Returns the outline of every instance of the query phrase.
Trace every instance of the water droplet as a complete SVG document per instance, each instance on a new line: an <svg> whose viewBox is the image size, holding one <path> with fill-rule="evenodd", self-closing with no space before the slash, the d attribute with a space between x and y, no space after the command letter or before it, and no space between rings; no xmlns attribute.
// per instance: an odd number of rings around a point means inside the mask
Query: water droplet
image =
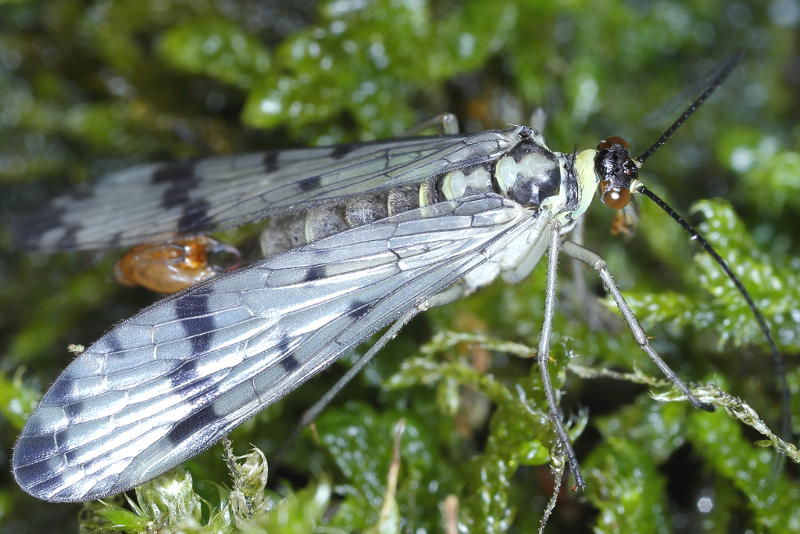
<svg viewBox="0 0 800 534"><path fill-rule="evenodd" d="M714 501L709 497L706 496L699 498L696 504L698 510L702 513L707 513L711 512L714 507Z"/></svg>

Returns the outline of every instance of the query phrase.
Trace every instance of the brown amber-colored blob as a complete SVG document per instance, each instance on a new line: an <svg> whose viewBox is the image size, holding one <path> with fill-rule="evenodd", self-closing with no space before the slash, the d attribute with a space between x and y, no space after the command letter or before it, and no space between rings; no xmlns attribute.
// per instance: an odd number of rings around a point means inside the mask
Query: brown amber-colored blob
<svg viewBox="0 0 800 534"><path fill-rule="evenodd" d="M611 223L610 232L611 235L622 235L627 239L632 238L634 234L639 221L637 210L633 208L634 204L630 204L622 209L616 211Z"/></svg>
<svg viewBox="0 0 800 534"><path fill-rule="evenodd" d="M170 293L178 291L214 276L217 271L209 265L207 252L212 240L204 236L196 237L165 242L139 245L127 252L115 265L115 278L122 284L131 286L139 285L160 293Z"/></svg>
<svg viewBox="0 0 800 534"><path fill-rule="evenodd" d="M608 206L614 209L622 209L630 203L631 199L631 192L627 187L612 186L609 180L602 180L598 186L600 199Z"/></svg>
<svg viewBox="0 0 800 534"><path fill-rule="evenodd" d="M617 144L622 146L627 149L629 146L628 142L624 139L620 137L616 136L611 136L601 141L598 145L598 150L608 149Z"/></svg>

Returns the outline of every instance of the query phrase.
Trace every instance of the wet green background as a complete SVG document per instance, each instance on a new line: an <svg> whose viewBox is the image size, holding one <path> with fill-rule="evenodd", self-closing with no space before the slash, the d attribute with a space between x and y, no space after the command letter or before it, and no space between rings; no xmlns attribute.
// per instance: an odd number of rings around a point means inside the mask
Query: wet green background
<svg viewBox="0 0 800 534"><path fill-rule="evenodd" d="M545 138L555 151L591 147L606 135L622 135L641 152L700 89L705 75L736 49L744 52L744 61L724 87L644 169L644 181L697 224L735 268L763 310L786 358L791 388L800 384L795 358L800 348L800 261L798 253L800 70L797 37L800 7L797 1L451 1L397 0L271 1L0 1L0 5L0 276L0 533L76 531L80 506L40 503L18 490L9 472L11 447L32 403L70 359L67 343L88 343L156 297L142 290L118 287L109 274L118 252L41 256L14 249L7 225L19 214L106 172L142 162L395 136L438 112L453 111L468 132L526 122L536 108L546 110ZM317 420L317 440L307 430L269 474L268 499L275 511L238 526L248 532L439 532L445 529L443 501L450 496L463 532L535 532L552 490L549 456L552 442L536 368L523 347L503 345L502 340L535 347L542 317L542 266L525 283L512 287L499 283L464 301L421 315ZM647 379L659 376L606 303L592 273L583 273L597 301L576 306L572 266L564 261L551 367L570 423L583 430L575 445L589 486L585 493L561 492L548 532L799 532L800 496L794 464L772 477L773 451L756 443L763 436L724 413L698 413L683 403L651 398L645 385L578 375L580 369L638 372ZM589 211L586 243L607 260L661 354L687 381L715 384L748 402L772 428L777 428L779 402L768 350L743 302L713 265L663 213L642 202L642 223L632 240L608 235L612 213L600 205ZM346 368L339 364L231 434L237 454L256 444L271 460L301 414ZM188 464L197 492L207 501L198 513L177 515L187 533L232 528L230 515L216 513L229 480L218 445ZM134 532L148 520L93 507L82 512L84 531L111 532L109 517ZM397 494L386 494L394 425L404 419ZM460 339L445 332L486 333L487 338Z"/></svg>

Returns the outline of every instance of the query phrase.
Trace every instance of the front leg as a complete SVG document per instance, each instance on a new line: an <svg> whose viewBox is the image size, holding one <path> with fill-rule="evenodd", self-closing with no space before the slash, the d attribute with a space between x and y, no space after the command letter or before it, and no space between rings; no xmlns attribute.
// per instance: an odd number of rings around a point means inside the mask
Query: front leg
<svg viewBox="0 0 800 534"><path fill-rule="evenodd" d="M558 256L560 240L560 225L557 221L551 227L549 244L547 280L544 316L544 320L538 350L538 357L544 390L548 406L549 414L575 480L575 489L581 490L585 489L585 483L575 454L563 425L561 413L556 401L549 373L548 366L553 319L555 312Z"/></svg>
<svg viewBox="0 0 800 534"><path fill-rule="evenodd" d="M677 375L660 357L650 344L646 334L622 295L620 290L609 271L606 262L597 254L571 241L565 241L562 246L562 250L568 255L590 266L597 271L605 288L611 295L627 324L634 338L641 348L659 368L665 376L669 380L681 391L696 408L714 412L714 406L700 401Z"/></svg>

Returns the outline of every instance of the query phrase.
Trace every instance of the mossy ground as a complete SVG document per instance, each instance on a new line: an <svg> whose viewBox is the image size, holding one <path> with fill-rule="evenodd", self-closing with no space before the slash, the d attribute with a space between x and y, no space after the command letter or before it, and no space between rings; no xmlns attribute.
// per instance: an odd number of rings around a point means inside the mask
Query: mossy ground
<svg viewBox="0 0 800 534"><path fill-rule="evenodd" d="M606 135L621 135L643 151L698 90L705 74L734 50L744 51L744 61L723 88L645 168L643 181L694 220L734 268L766 315L788 363L789 383L796 392L800 384L795 358L800 350L800 267L797 219L800 179L797 31L800 14L794 1L504 1L362 0L234 2L152 0L0 2L0 208L7 220L110 170L141 162L395 136L438 112L454 111L468 131L525 123L536 108L546 110L545 138L555 150L590 147ZM531 351L538 341L543 303L543 269L541 265L529 280L512 288L499 283L472 297L417 318L333 404L270 471L267 498L274 511L238 524L245 532L438 532L455 516L465 532L529 532L536 529L552 491L551 432ZM773 451L756 443L763 436L722 410L710 415L669 400L669 389L651 382L659 377L606 302L592 273L584 272L593 299L577 303L571 265L564 261L551 367L590 488L582 496L563 490L549 524L550 532L798 532L800 497L794 464L772 476ZM713 383L748 402L773 429L777 426L779 399L766 346L743 302L715 267L664 214L642 200L642 221L631 240L609 235L612 213L596 204L589 213L585 243L604 256L661 354L683 378L697 385ZM30 406L68 361L67 343L89 343L112 325L153 300L147 292L115 286L110 276L115 254L27 255L13 247L6 225L0 235L0 373L0 532L75 531L79 507L37 502L17 489L9 472L10 451ZM184 532L229 528L236 515L220 446L187 463L199 499L187 486L171 496L140 492L140 515L94 504L81 513L83 531L111 531L113 521L133 531L182 517ZM231 434L237 454L256 444L271 458L301 414L345 369L339 364ZM396 493L386 493L396 426L403 419ZM625 373L617 379L601 377L608 368Z"/></svg>

